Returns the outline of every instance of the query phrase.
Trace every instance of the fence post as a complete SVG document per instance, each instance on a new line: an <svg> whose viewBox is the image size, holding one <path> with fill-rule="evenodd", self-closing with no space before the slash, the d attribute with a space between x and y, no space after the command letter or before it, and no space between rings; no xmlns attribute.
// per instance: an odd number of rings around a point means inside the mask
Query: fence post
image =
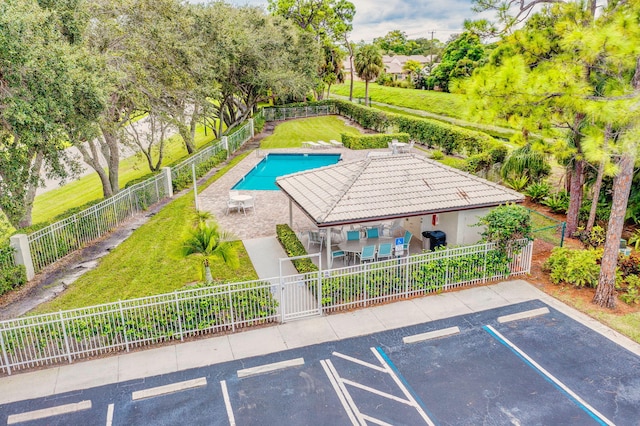
<svg viewBox="0 0 640 426"><path fill-rule="evenodd" d="M180 336L181 341L185 340L184 339L183 336L183 332L181 314L180 309L178 296L177 292L174 292L176 306L176 310L178 317L178 321Z"/></svg>
<svg viewBox="0 0 640 426"><path fill-rule="evenodd" d="M18 234L10 237L10 245L15 249L14 258L16 265L22 265L25 267L27 280L31 280L35 276L35 272L27 234Z"/></svg>
<svg viewBox="0 0 640 426"><path fill-rule="evenodd" d="M71 349L69 344L68 337L66 331L63 312L60 309L59 313L61 326L62 328L63 336L67 353L68 363L72 363Z"/></svg>
<svg viewBox="0 0 640 426"><path fill-rule="evenodd" d="M405 295L407 298L409 294L410 280L410 256L407 255L405 259L406 259L405 266ZM399 264L403 263L402 262L400 257L399 260Z"/></svg>
<svg viewBox="0 0 640 426"><path fill-rule="evenodd" d="M2 350L2 353L8 376L9 375L11 375L11 371L9 362L6 349L4 342L3 335L3 329L0 329L0 346Z"/></svg>
<svg viewBox="0 0 640 426"><path fill-rule="evenodd" d="M127 329L121 300L118 301L120 315L122 323L123 337L124 337L126 350L128 352L130 351L129 346L127 334Z"/></svg>
<svg viewBox="0 0 640 426"><path fill-rule="evenodd" d="M233 301L231 293L231 283L227 283L228 288L229 304L229 309L231 320L232 328L232 332L235 332L235 321L233 309Z"/></svg>
<svg viewBox="0 0 640 426"><path fill-rule="evenodd" d="M251 118L248 120L249 124L251 138L255 137L255 133L254 120L255 119Z"/></svg>
<svg viewBox="0 0 640 426"><path fill-rule="evenodd" d="M318 273L317 294L318 306L319 314L322 315L322 308L323 310L322 303L322 280L321 271L319 270L316 272Z"/></svg>
<svg viewBox="0 0 640 426"><path fill-rule="evenodd" d="M230 153L229 149L228 138L227 136L223 136L222 139L222 144L224 148L227 152L227 160L229 157Z"/></svg>
<svg viewBox="0 0 640 426"><path fill-rule="evenodd" d="M168 198L172 198L173 196L172 177L171 168L169 167L162 167L162 172L164 176L164 183L165 187L166 195Z"/></svg>
<svg viewBox="0 0 640 426"><path fill-rule="evenodd" d="M563 247L563 245L565 234L566 226L566 222L562 222L561 239L560 243L560 247Z"/></svg>
<svg viewBox="0 0 640 426"><path fill-rule="evenodd" d="M488 247L488 243L485 243L484 250L484 259L483 278L483 283L486 283L487 277L487 263Z"/></svg>

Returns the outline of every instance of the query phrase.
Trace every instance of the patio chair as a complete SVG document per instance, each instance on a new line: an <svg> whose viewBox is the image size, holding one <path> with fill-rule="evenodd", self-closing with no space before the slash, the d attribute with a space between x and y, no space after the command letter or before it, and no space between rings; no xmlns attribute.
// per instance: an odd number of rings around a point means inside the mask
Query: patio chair
<svg viewBox="0 0 640 426"><path fill-rule="evenodd" d="M383 236L386 233L388 237L392 237L396 235L396 231L400 229L402 229L402 219L396 219L390 224L385 224L383 227Z"/></svg>
<svg viewBox="0 0 640 426"><path fill-rule="evenodd" d="M321 250L324 243L324 235L318 231L308 231L308 242L307 246L309 250L311 244L317 244L320 246L320 250Z"/></svg>
<svg viewBox="0 0 640 426"><path fill-rule="evenodd" d="M377 256L377 260L386 259L388 259L392 257L392 244L390 243L382 243L384 244L380 244L378 249Z"/></svg>
<svg viewBox="0 0 640 426"><path fill-rule="evenodd" d="M410 152L414 145L415 141L411 140L410 143L402 147L400 147L400 152L405 153L406 153Z"/></svg>
<svg viewBox="0 0 640 426"><path fill-rule="evenodd" d="M409 252L410 242L412 238L412 233L408 231L405 231L403 248L407 253L408 256Z"/></svg>
<svg viewBox="0 0 640 426"><path fill-rule="evenodd" d="M319 145L323 148L332 148L333 146L333 145L324 141L321 140L316 143Z"/></svg>
<svg viewBox="0 0 640 426"><path fill-rule="evenodd" d="M376 246L374 245L369 245L363 247L361 252L357 255L359 258L361 263L363 263L367 261L375 261L376 259Z"/></svg>
<svg viewBox="0 0 640 426"><path fill-rule="evenodd" d="M240 203L240 207L242 208L244 214L246 215L246 210L249 209L253 209L254 213L255 211L255 196L253 196L248 200L244 201Z"/></svg>
<svg viewBox="0 0 640 426"><path fill-rule="evenodd" d="M240 202L229 199L227 202L225 215L228 215L232 209L235 209L238 213L242 207L241 203Z"/></svg>
<svg viewBox="0 0 640 426"><path fill-rule="evenodd" d="M375 227L371 227L373 228L367 228L366 231L367 239L375 239L379 238L379 228Z"/></svg>
<svg viewBox="0 0 640 426"><path fill-rule="evenodd" d="M360 231L358 230L350 230L348 231L347 232L347 241L359 241L360 239Z"/></svg>
<svg viewBox="0 0 640 426"><path fill-rule="evenodd" d="M333 262L337 259L342 259L343 265L347 263L345 259L346 259L346 252L342 250L335 250L331 252L331 257L330 268L333 267Z"/></svg>
<svg viewBox="0 0 640 426"><path fill-rule="evenodd" d="M343 143L339 141L334 140L330 140L329 143L336 147L343 147Z"/></svg>

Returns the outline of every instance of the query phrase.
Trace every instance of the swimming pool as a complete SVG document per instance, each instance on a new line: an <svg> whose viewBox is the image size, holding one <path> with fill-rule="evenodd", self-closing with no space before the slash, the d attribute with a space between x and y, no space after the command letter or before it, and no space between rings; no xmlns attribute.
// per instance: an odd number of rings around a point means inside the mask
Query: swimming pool
<svg viewBox="0 0 640 426"><path fill-rule="evenodd" d="M341 154L277 154L273 153L268 155L238 182L234 185L232 189L239 190L278 190L275 181L277 177L290 174L297 172L321 167L338 163Z"/></svg>

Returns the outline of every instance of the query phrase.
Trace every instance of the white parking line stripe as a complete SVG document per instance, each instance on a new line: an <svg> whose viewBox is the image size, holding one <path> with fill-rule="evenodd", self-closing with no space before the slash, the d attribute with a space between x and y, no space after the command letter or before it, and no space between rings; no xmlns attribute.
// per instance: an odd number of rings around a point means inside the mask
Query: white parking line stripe
<svg viewBox="0 0 640 426"><path fill-rule="evenodd" d="M614 426L614 423L612 422L590 405L563 383L541 366L524 352L495 329L489 325L485 325L484 328L504 343L509 348L518 354L524 360L536 369L563 391L576 401L591 417L610 426Z"/></svg>
<svg viewBox="0 0 640 426"><path fill-rule="evenodd" d="M416 409L425 422L430 426L435 426L435 423L430 419L422 408L420 404L416 401L412 394L408 391L404 384L395 373L394 371L376 349L377 348L370 348L376 357L382 365L386 367L388 373L393 379L404 394L413 404Z"/></svg>
<svg viewBox="0 0 640 426"><path fill-rule="evenodd" d="M364 419L371 423L377 424L383 426L392 426L394 425L385 422L376 418L366 415L363 414Z"/></svg>
<svg viewBox="0 0 640 426"><path fill-rule="evenodd" d="M381 367L358 359L353 357L336 352L332 352L333 355L346 360L359 364L372 369L383 372L387 372L386 371L385 369Z"/></svg>
<svg viewBox="0 0 640 426"><path fill-rule="evenodd" d="M341 390L335 378L324 360L321 360L320 362L332 385L340 401L348 416L351 421L352 425L357 426L358 424L357 420L351 408L346 400L344 395Z"/></svg>
<svg viewBox="0 0 640 426"><path fill-rule="evenodd" d="M106 422L106 426L112 426L113 419L114 413L114 405L113 403L108 405L107 417Z"/></svg>
<svg viewBox="0 0 640 426"><path fill-rule="evenodd" d="M230 426L234 426L236 425L233 410L231 405L227 387L225 379L224 381L223 379L220 383L222 389L223 397L229 421Z"/></svg>
<svg viewBox="0 0 640 426"><path fill-rule="evenodd" d="M331 372L337 380L337 383L353 411L358 421L361 426L367 426L362 414L357 407L350 394L342 382L342 380L337 372L335 368L330 360L325 360L326 363Z"/></svg>
<svg viewBox="0 0 640 426"><path fill-rule="evenodd" d="M403 338L403 343L407 344L420 342L437 338L446 337L460 333L460 329L456 326L451 328L442 329L415 335L407 336Z"/></svg>
<svg viewBox="0 0 640 426"><path fill-rule="evenodd" d="M391 394L360 384L347 379L341 379L343 383L378 395L399 402L403 403L410 406L414 406L413 402L408 400L400 398Z"/></svg>
<svg viewBox="0 0 640 426"><path fill-rule="evenodd" d="M541 308L535 309L503 316L498 317L497 321L500 323L505 323L519 320L532 318L550 313L549 309L545 307Z"/></svg>
<svg viewBox="0 0 640 426"><path fill-rule="evenodd" d="M296 359L288 360L280 362L244 369L236 371L238 378L244 378L256 375L274 371L288 368L296 366L304 365L304 358L298 358Z"/></svg>
<svg viewBox="0 0 640 426"><path fill-rule="evenodd" d="M133 392L132 395L132 400L137 400L160 396L168 394L191 389L199 387L203 387L207 385L207 381L205 377L171 384L170 384Z"/></svg>
<svg viewBox="0 0 640 426"><path fill-rule="evenodd" d="M90 409L92 408L92 403L89 399L85 401L37 410L16 414L8 416L7 423L9 425L23 422L36 420L45 418L55 416L73 413Z"/></svg>

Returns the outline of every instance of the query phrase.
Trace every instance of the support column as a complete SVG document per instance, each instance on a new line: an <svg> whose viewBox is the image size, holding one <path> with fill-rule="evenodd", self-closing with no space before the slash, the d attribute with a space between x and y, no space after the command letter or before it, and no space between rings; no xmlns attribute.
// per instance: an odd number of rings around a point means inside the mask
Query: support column
<svg viewBox="0 0 640 426"><path fill-rule="evenodd" d="M332 244L331 240L332 228L328 228L327 230L326 228L326 238L325 240L326 244L327 264L327 269L331 269L332 267L331 250Z"/></svg>
<svg viewBox="0 0 640 426"><path fill-rule="evenodd" d="M169 167L164 167L161 169L164 176L164 178L165 190L168 198L172 198L173 196L172 177L171 168Z"/></svg>
<svg viewBox="0 0 640 426"><path fill-rule="evenodd" d="M10 237L10 245L15 249L14 256L15 261L16 265L22 265L25 267L27 280L33 279L35 275L35 271L34 268L27 235L23 234L18 234Z"/></svg>

